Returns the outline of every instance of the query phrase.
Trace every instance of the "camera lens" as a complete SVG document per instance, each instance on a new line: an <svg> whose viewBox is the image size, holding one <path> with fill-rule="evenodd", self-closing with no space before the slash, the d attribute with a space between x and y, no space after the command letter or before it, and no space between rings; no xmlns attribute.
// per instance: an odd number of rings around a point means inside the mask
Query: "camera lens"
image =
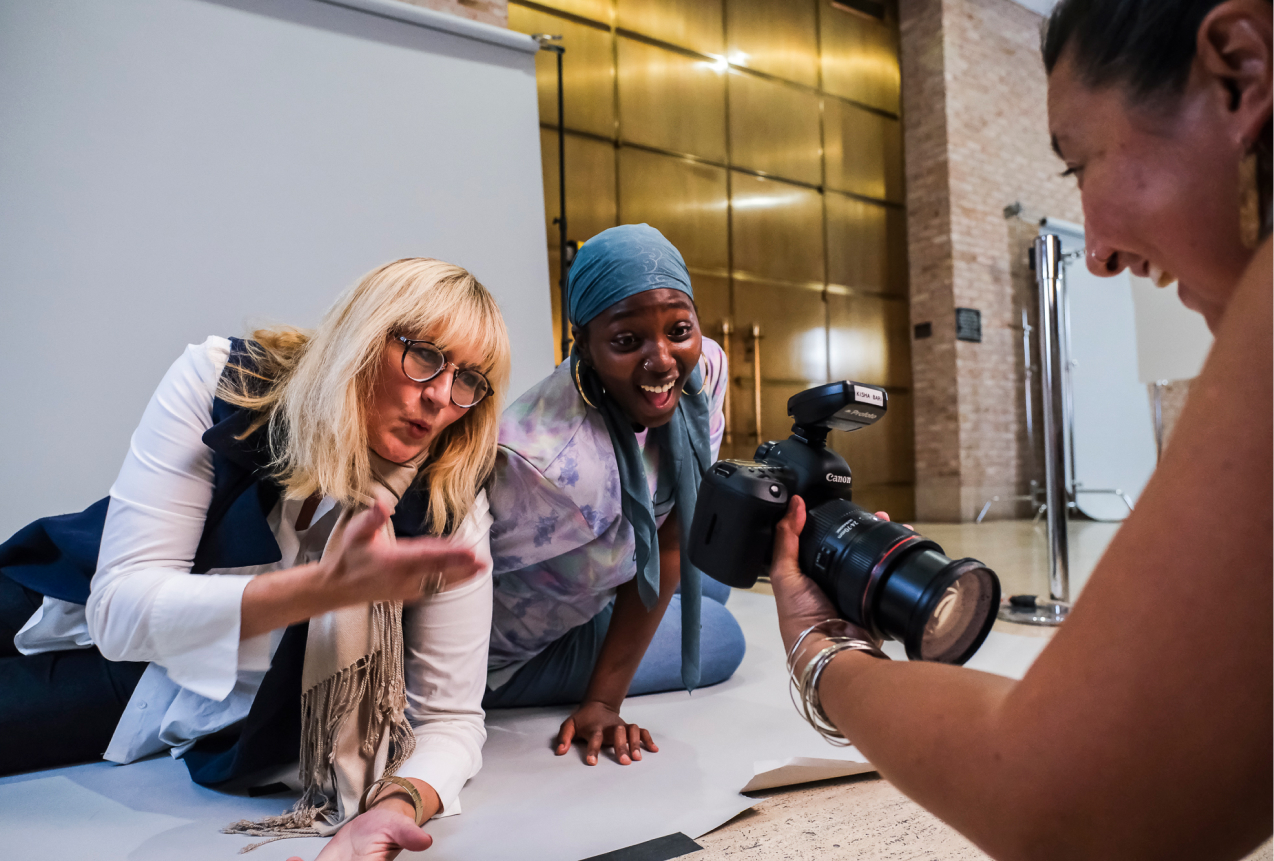
<svg viewBox="0 0 1274 861"><path fill-rule="evenodd" d="M843 616L880 636L901 640L910 659L962 664L976 652L992 626L999 601L999 581L991 570L975 559L952 560L942 554L940 546L901 525L881 520L848 500L832 500L810 509L810 520L801 537L801 565L831 599Z"/></svg>

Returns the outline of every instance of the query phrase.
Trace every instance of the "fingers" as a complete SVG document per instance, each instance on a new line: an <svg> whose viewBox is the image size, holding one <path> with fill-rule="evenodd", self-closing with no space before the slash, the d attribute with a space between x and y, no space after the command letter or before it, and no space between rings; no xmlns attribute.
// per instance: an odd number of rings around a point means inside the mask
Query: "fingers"
<svg viewBox="0 0 1274 861"><path fill-rule="evenodd" d="M382 580L388 582L386 576L392 571L398 582L409 593L402 595L404 601L447 591L471 579L485 568L472 550L451 547L442 542L400 548L396 545L387 546L379 556ZM435 542L438 539L419 539Z"/></svg>
<svg viewBox="0 0 1274 861"><path fill-rule="evenodd" d="M628 743L631 759L639 762L642 758L640 747L641 747L641 733L644 732L637 724L629 724L627 727Z"/></svg>
<svg viewBox="0 0 1274 861"><path fill-rule="evenodd" d="M471 573L479 568L480 564L474 551L470 548L456 547L445 539L428 537L398 539L394 546L394 553L404 560L411 560L437 568L462 570Z"/></svg>
<svg viewBox="0 0 1274 861"><path fill-rule="evenodd" d="M346 530L346 542L351 544L369 541L382 527L389 518L390 512L383 502L378 501L365 511L352 518Z"/></svg>
<svg viewBox="0 0 1274 861"><path fill-rule="evenodd" d="M613 727L613 747L618 762L622 765L631 765L632 759L629 754L629 750L628 727L622 724Z"/></svg>
<svg viewBox="0 0 1274 861"><path fill-rule="evenodd" d="M888 513L883 511L878 511L873 514L882 521L891 522L891 519ZM912 524L902 524L903 527L910 530L915 531Z"/></svg>
<svg viewBox="0 0 1274 861"><path fill-rule="evenodd" d="M779 523L775 531L775 540L771 570L771 579L780 578L797 570L797 557L799 549L799 536L805 522L805 508L802 498L794 495L791 499L787 512Z"/></svg>
<svg viewBox="0 0 1274 861"><path fill-rule="evenodd" d="M794 539L798 539L806 521L806 509L803 499L797 495L793 495L789 502L788 510L779 522L777 531L788 533Z"/></svg>
<svg viewBox="0 0 1274 861"><path fill-rule="evenodd" d="M590 735L587 746L585 757L586 764L590 765L597 765L599 753L604 740L604 731L601 729L597 729Z"/></svg>
<svg viewBox="0 0 1274 861"><path fill-rule="evenodd" d="M573 718L567 718L563 723L560 729L555 750L555 755L559 756L563 755L569 750L575 735L575 724Z"/></svg>
<svg viewBox="0 0 1274 861"><path fill-rule="evenodd" d="M398 816L386 823L385 836L395 844L403 849L410 851L423 851L429 849L432 844L432 836L421 828L415 825L413 820L404 816Z"/></svg>
<svg viewBox="0 0 1274 861"><path fill-rule="evenodd" d="M640 737L642 745L646 747L646 749L652 752L658 752L658 748L653 741L652 737L648 730L644 729L640 729Z"/></svg>

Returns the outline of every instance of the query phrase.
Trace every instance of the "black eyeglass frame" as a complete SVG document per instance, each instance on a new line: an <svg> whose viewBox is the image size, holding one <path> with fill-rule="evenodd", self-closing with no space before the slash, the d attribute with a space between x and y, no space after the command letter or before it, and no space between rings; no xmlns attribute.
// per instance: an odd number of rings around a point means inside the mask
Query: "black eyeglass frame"
<svg viewBox="0 0 1274 861"><path fill-rule="evenodd" d="M450 366L453 370L449 396L451 403L464 409L468 409L478 405L483 400L493 394L494 389L489 380L483 373L472 368L462 368L454 363L447 360L446 354L435 344L431 341L423 339L410 339L403 336L395 336L403 345L403 350L400 362L404 375L415 382L424 383L436 378ZM434 349L443 359L443 363L435 373L423 379L419 379L411 375L406 368L406 359L408 352L421 343ZM455 399L455 377L462 371L473 373L480 377L486 386L486 392L471 404L460 404Z"/></svg>

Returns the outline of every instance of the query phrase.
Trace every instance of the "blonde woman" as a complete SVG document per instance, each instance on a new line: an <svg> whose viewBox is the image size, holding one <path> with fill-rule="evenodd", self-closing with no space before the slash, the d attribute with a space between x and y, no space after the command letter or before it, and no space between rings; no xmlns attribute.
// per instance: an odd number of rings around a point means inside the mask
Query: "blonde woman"
<svg viewBox="0 0 1274 861"><path fill-rule="evenodd" d="M144 414L110 496L81 514L37 521L0 546L0 624L8 625L14 648L0 657L0 774L104 757L123 764L166 749L184 760L196 783L245 786L299 758L302 798L285 816L233 825L227 830L269 837L339 833L321 857L393 857L400 848L423 849L430 839L418 826L434 814L455 812L460 788L480 768L491 595L488 504L483 486L494 465L499 405L510 367L507 333L494 299L466 270L436 260L410 258L379 267L338 300L313 334L290 329L258 330L249 341L213 337L186 350L164 377Z"/></svg>

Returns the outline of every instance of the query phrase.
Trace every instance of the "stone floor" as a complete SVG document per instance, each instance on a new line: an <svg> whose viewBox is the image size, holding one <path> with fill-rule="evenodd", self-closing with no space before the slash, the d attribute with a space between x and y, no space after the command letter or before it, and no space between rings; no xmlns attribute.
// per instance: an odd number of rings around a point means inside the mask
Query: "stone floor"
<svg viewBox="0 0 1274 861"><path fill-rule="evenodd" d="M705 848L689 857L697 861L740 859L747 861L959 861L988 857L948 826L902 795L892 785L876 776L860 776L756 793L758 805L696 841ZM1045 525L1019 521L999 521L980 524L916 524L917 531L939 542L950 557L972 556L983 561L999 573L1004 594L1046 594L1049 586ZM1119 524L1078 522L1070 524L1071 597L1078 595ZM1051 630L997 622L997 630L1028 636L1050 636ZM1267 842L1245 861L1274 861L1274 845Z"/></svg>
<svg viewBox="0 0 1274 861"><path fill-rule="evenodd" d="M887 861L981 861L988 857L959 834L900 793L890 783L874 776L860 776L753 794L762 800L753 808L696 841L705 848L686 857L688 861ZM1274 843L1266 842L1244 861L1274 861Z"/></svg>

